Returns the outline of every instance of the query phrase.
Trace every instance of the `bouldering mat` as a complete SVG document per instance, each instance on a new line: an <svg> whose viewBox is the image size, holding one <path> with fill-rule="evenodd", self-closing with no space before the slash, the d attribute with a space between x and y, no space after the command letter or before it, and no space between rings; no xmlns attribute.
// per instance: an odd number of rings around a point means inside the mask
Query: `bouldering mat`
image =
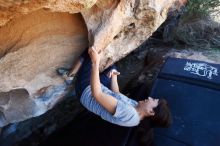
<svg viewBox="0 0 220 146"><path fill-rule="evenodd" d="M157 146L220 146L220 78L220 65L199 61L183 59L172 58L168 58L164 64L153 86L151 91L150 96L160 98L165 98L168 102L171 110L173 121L172 126L167 129L157 128L155 131L155 141Z"/></svg>

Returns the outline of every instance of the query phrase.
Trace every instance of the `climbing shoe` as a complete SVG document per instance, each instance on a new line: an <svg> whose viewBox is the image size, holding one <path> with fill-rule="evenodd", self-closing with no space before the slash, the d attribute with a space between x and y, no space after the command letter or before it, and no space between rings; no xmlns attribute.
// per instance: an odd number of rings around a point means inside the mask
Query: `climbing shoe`
<svg viewBox="0 0 220 146"><path fill-rule="evenodd" d="M68 85L72 84L75 78L75 75L73 75L69 76L69 69L63 68L59 68L55 70L57 71L57 73L63 77L67 85Z"/></svg>

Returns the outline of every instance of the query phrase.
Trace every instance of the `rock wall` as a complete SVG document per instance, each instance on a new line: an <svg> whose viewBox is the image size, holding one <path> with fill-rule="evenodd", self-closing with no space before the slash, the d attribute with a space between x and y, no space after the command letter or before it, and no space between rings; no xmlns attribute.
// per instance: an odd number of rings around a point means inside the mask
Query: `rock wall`
<svg viewBox="0 0 220 146"><path fill-rule="evenodd" d="M173 0L110 0L105 1L95 0L87 0L83 1L75 0L15 0L8 1L0 0L0 76L0 127L10 123L27 119L42 114L53 107L57 102L61 100L68 91L70 87L66 85L60 77L56 75L55 68L62 66L70 68L76 59L89 44L93 44L98 49L103 50L103 55L100 71L106 67L122 58L139 46L145 40L163 23L167 16L168 11L175 8L179 1ZM82 14L73 14L78 12Z"/></svg>
<svg viewBox="0 0 220 146"><path fill-rule="evenodd" d="M86 26L81 14L55 13L49 12L42 9L29 14L14 19L0 29L0 54L1 58L0 63L0 76L1 74L0 83L0 126L3 126L8 123L22 120L42 114L54 106L66 92L68 88L60 77L56 74L55 69L60 66L71 67L71 66L78 56L88 44L87 37L87 31Z"/></svg>

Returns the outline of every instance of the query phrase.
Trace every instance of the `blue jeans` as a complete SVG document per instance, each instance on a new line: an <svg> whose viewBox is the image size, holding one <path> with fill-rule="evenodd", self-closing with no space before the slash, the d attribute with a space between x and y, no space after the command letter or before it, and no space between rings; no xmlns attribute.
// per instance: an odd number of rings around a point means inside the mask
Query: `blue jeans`
<svg viewBox="0 0 220 146"><path fill-rule="evenodd" d="M81 61L82 59L83 63L77 74L76 85L75 84L76 95L80 98L85 88L90 85L91 73L92 67L92 63L90 57L88 53L88 49L87 48L81 56ZM114 64L103 71L100 75L100 82L105 86L110 89L111 89L111 77L110 79L107 75L110 70L115 69L116 69L116 66Z"/></svg>

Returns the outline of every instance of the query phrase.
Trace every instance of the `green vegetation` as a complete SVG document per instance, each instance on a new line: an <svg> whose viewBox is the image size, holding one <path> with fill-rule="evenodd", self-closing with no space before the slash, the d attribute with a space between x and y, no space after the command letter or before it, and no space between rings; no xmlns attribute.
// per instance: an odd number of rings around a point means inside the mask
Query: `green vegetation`
<svg viewBox="0 0 220 146"><path fill-rule="evenodd" d="M182 19L184 21L188 21L188 20L190 21L196 19L200 19L208 16L212 13L219 10L215 9L220 6L220 0L188 0L188 2L186 8L186 12Z"/></svg>
<svg viewBox="0 0 220 146"><path fill-rule="evenodd" d="M175 28L174 35L174 40L175 44L180 45L185 45L189 47L200 49L200 48L205 49L216 48L220 49L220 22L216 22L212 19L211 14L215 13L218 14L220 10L220 0L189 0L187 4L185 13L180 17L180 19L179 24L177 28Z"/></svg>

